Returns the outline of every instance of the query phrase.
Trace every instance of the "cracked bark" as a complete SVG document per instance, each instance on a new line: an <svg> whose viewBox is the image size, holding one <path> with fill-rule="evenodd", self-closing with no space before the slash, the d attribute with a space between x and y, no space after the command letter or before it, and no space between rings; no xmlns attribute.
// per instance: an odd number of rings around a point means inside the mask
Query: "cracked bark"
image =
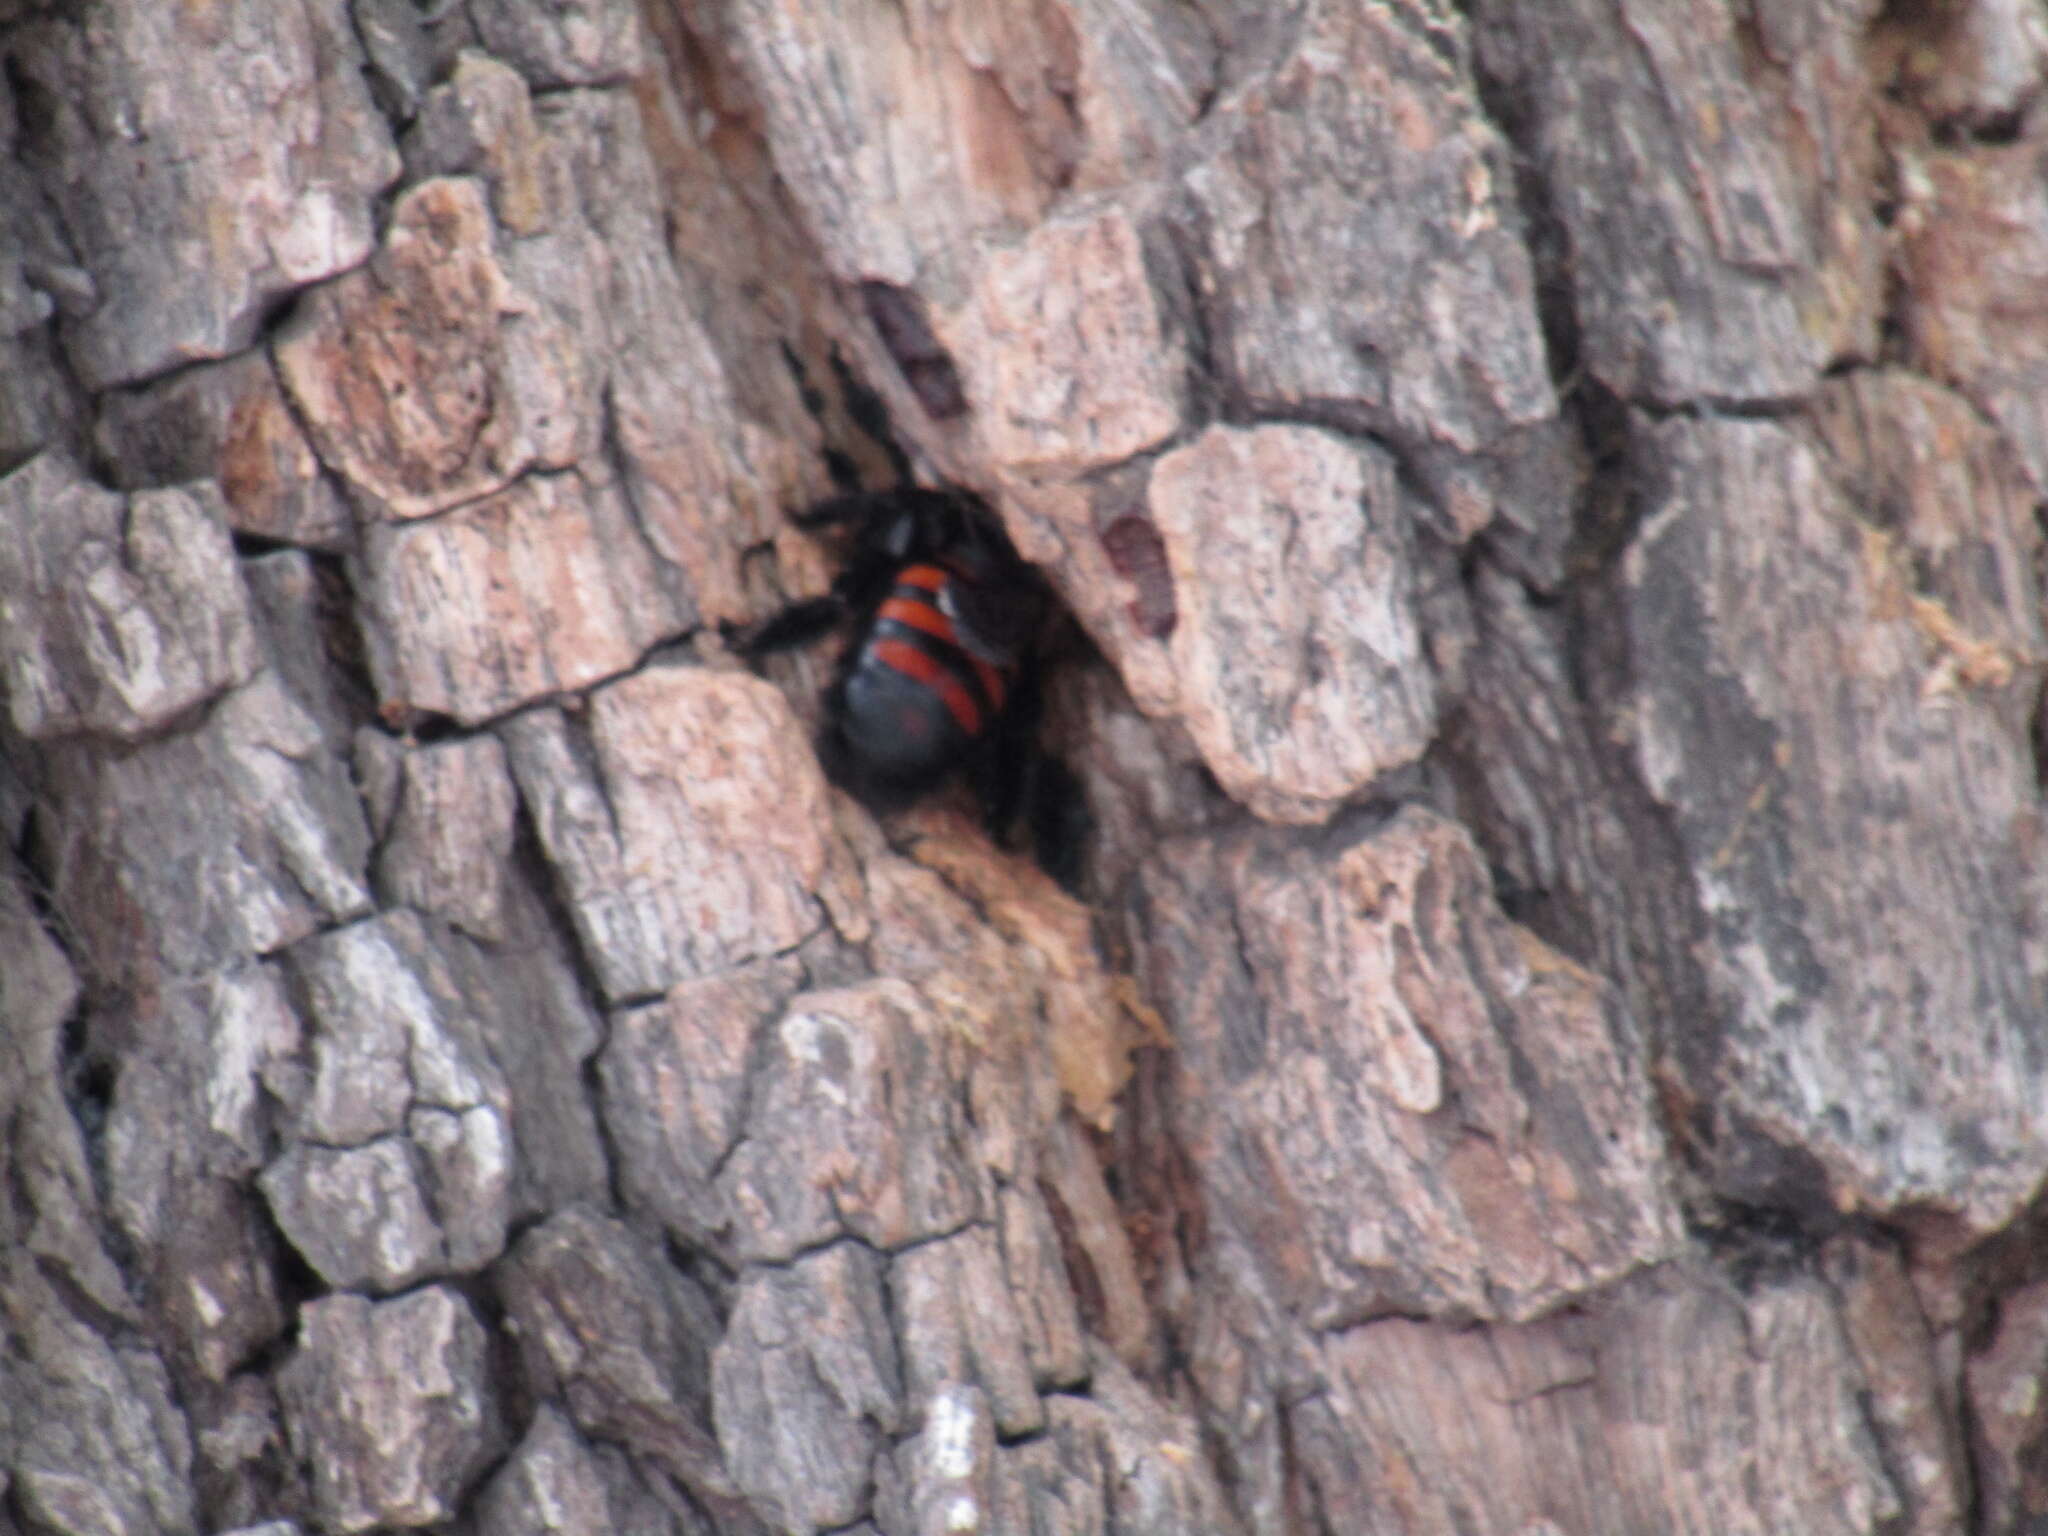
<svg viewBox="0 0 2048 1536"><path fill-rule="evenodd" d="M2047 1518L2048 839L2042 821L2044 415L2048 26L2014 0L1395 4L707 4L0 0L0 1520L0 1533L818 1533L2024 1532ZM826 784L810 745L830 649L741 668L720 633L829 584L833 558L782 512L904 469L977 489L1057 590L1044 735L1079 775L1092 815L1081 901L983 834L961 785L881 822Z"/></svg>

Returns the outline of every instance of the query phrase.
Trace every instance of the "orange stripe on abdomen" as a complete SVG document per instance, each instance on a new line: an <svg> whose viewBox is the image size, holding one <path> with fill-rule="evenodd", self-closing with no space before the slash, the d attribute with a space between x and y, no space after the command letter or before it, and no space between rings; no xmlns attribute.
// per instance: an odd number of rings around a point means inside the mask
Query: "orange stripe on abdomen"
<svg viewBox="0 0 2048 1536"><path fill-rule="evenodd" d="M897 586L909 586L932 595L930 603L914 598L892 597L881 606L877 617L895 620L955 645L975 670L991 710L1000 711L1007 691L1009 672L972 652L963 642L954 623L937 605L938 596L952 576L936 565L920 564L903 568L895 578Z"/></svg>
<svg viewBox="0 0 2048 1536"><path fill-rule="evenodd" d="M882 604L876 617L881 620L892 620L947 642L954 642L957 637L951 620L931 602L915 598L891 597Z"/></svg>
<svg viewBox="0 0 2048 1536"><path fill-rule="evenodd" d="M943 662L907 641L884 638L873 645L872 656L878 662L918 682L938 695L964 733L970 737L978 736L981 728L981 711L971 692Z"/></svg>

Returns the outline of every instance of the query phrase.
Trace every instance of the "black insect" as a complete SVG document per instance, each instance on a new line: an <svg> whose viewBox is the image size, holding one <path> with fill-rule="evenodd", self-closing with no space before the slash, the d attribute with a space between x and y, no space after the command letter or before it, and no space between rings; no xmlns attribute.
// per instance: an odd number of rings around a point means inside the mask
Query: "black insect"
<svg viewBox="0 0 2048 1536"><path fill-rule="evenodd" d="M846 650L825 695L818 754L829 777L879 812L901 808L959 773L973 786L992 834L1002 841L1022 821L1041 865L1071 889L1077 883L1085 813L1078 784L1065 766L1036 747L1041 705L1036 648L1053 605L1043 580L1015 552L987 504L964 490L901 489L839 495L792 517L806 531L843 527L850 533L847 563L826 595L794 604L730 639L747 658L808 644L841 625L851 629Z"/></svg>

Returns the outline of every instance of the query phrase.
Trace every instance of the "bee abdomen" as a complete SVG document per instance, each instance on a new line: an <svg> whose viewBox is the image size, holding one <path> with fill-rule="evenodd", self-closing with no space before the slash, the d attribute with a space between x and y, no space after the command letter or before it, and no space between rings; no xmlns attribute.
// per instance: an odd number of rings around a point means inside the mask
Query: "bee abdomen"
<svg viewBox="0 0 2048 1536"><path fill-rule="evenodd" d="M880 606L855 667L856 674L870 666L880 666L910 679L940 700L965 738L975 739L1001 708L1009 686L1006 670L967 650L940 600L949 582L955 579L936 565L912 565L898 573L892 590Z"/></svg>

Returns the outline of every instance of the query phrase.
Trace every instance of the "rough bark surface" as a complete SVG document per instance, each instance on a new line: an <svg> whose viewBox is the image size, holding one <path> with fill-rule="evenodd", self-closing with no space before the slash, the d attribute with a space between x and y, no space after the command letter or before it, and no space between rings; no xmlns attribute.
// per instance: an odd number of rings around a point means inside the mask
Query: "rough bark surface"
<svg viewBox="0 0 2048 1536"><path fill-rule="evenodd" d="M2048 1522L2048 892L2043 505L2048 502L2048 21L2023 0L1473 0L1470 5L712 0L0 0L0 1536L278 1536L434 1527L497 1536L1064 1536L2034 1532ZM1042 735L1085 792L1078 894L982 829L962 784L879 819L829 783L812 744L831 650L742 664L729 630L829 586L837 557L783 516L837 490L910 480L973 488L1049 582Z"/></svg>

